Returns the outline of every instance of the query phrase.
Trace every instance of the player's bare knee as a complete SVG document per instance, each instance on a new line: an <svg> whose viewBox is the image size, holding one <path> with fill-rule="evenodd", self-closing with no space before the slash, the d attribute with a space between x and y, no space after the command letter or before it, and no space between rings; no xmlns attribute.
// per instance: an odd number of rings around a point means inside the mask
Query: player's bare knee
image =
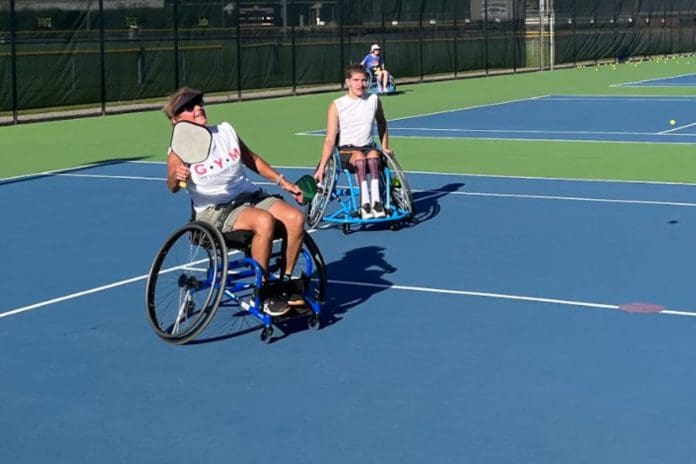
<svg viewBox="0 0 696 464"><path fill-rule="evenodd" d="M259 210L254 219L254 232L260 236L267 237L270 239L273 235L275 224L275 220L273 216L269 213L267 211Z"/></svg>
<svg viewBox="0 0 696 464"><path fill-rule="evenodd" d="M298 235L302 233L304 229L305 216L303 212L298 209L293 207L287 212L285 219L285 223L286 227L289 231L295 235Z"/></svg>

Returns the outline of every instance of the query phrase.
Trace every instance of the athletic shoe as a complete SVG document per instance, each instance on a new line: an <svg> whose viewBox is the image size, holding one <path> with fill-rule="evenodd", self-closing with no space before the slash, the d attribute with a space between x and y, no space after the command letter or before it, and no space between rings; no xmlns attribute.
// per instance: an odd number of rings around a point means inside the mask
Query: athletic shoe
<svg viewBox="0 0 696 464"><path fill-rule="evenodd" d="M386 216L384 209L384 208L381 202L378 201L373 204L372 209L372 213L374 218L381 218Z"/></svg>
<svg viewBox="0 0 696 464"><path fill-rule="evenodd" d="M263 312L269 315L274 316L280 316L285 314L291 309L287 302L277 298L271 297L265 300L263 304Z"/></svg>
<svg viewBox="0 0 696 464"><path fill-rule="evenodd" d="M369 203L366 203L361 206L360 211L362 220L363 219L369 219L373 218L373 215Z"/></svg>

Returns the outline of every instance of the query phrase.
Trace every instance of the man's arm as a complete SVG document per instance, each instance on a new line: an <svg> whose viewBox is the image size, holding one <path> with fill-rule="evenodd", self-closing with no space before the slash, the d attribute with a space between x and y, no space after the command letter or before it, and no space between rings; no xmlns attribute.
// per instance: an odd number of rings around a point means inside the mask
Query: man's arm
<svg viewBox="0 0 696 464"><path fill-rule="evenodd" d="M322 180L324 170L329 159L337 142L338 128L339 121L337 108L334 101L329 106L327 120L326 135L323 146L319 165L314 175L316 179Z"/></svg>
<svg viewBox="0 0 696 464"><path fill-rule="evenodd" d="M389 139L388 132L387 121L384 114L381 102L382 101L378 99L377 109L375 114L375 118L377 125L378 133L383 150L390 152L392 151L389 147Z"/></svg>

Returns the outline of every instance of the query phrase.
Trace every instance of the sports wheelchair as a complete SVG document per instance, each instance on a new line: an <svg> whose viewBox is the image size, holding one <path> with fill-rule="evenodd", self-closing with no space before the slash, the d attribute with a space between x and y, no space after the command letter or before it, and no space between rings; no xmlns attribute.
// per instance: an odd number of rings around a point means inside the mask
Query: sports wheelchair
<svg viewBox="0 0 696 464"><path fill-rule="evenodd" d="M250 256L251 231L239 230L223 233L207 222L192 221L172 233L157 253L149 272L146 288L146 315L155 333L165 341L176 344L184 344L194 339L207 327L220 307L236 307L243 316L251 315L263 325L260 335L261 342L270 342L274 324L293 317L306 316L309 329L319 329L320 315L327 285L326 266L317 245L308 233L304 234L303 244L291 280L281 280L284 267L285 231L281 224L276 228L268 271L268 278L264 283L262 267ZM306 306L292 309L284 316L271 316L262 311L262 303L267 296L281 291L291 291L303 295Z"/></svg>
<svg viewBox="0 0 696 464"><path fill-rule="evenodd" d="M350 233L352 226L376 223L389 223L392 230L398 230L402 224L413 221L414 213L414 203L410 187L403 171L396 159L391 153L381 152L380 196L383 200L385 209L385 217L364 219L360 216L360 187L353 167L347 163L342 163L339 150L336 146L326 165L322 183L317 185L317 191L311 202L305 206L306 223L311 228L315 228L323 221L335 224L341 224L344 234ZM348 185L338 185L341 177L342 171ZM337 204L328 207L335 199Z"/></svg>
<svg viewBox="0 0 696 464"><path fill-rule="evenodd" d="M366 68L368 75L368 87L367 92L370 93L387 94L391 94L396 92L396 85L392 74L388 72L388 77L387 84L386 88L381 92L379 92L379 85L376 74L373 69Z"/></svg>

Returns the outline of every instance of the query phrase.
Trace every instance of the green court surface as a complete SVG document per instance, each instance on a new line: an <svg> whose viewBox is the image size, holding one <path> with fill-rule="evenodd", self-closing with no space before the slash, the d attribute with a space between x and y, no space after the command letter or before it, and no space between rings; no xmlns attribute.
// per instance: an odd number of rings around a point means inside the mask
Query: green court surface
<svg viewBox="0 0 696 464"><path fill-rule="evenodd" d="M406 170L551 177L696 182L696 155L690 144L522 141L518 140L424 139L394 137L391 143ZM696 88L646 88L612 87L613 84L696 73L696 57L680 57L624 64L580 67L550 71L425 83L399 86L397 95L382 97L387 118L392 119L547 95L696 95ZM164 161L170 130L169 124L160 110L107 116L24 124L0 127L0 150L5 161L0 168L0 177L4 178L94 163L125 159ZM318 159L323 141L321 137L296 134L324 128L328 103L342 93L329 93L208 105L210 123L226 120L234 124L247 144L273 164L288 166L313 166Z"/></svg>

